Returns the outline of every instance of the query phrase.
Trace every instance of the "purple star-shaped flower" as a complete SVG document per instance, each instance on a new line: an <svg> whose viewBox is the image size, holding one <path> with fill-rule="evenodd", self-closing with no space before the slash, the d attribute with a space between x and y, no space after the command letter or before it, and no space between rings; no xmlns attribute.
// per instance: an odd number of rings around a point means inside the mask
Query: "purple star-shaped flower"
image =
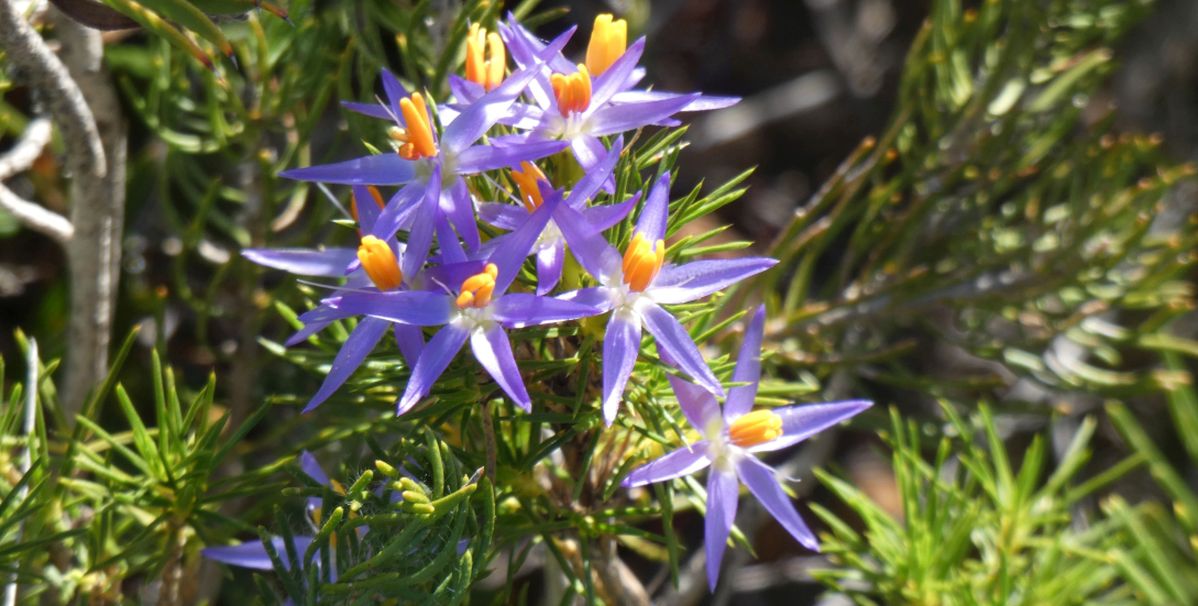
<svg viewBox="0 0 1198 606"><path fill-rule="evenodd" d="M627 48L624 53L600 74L585 74L561 54L560 49L548 52L551 48L517 22L514 16L509 15L508 21L500 26L512 58L522 67L543 63L545 69L528 84L528 92L535 104L522 107L518 104L510 114L509 123L518 128L528 129L540 137L568 141L575 157L584 168L591 169L602 153L603 147L598 137L620 133L649 125L675 126L680 123L670 117L679 112L711 110L734 105L740 98L704 96L698 93L684 94L633 89L644 75L644 70L637 65L645 47L645 38L640 38ZM581 108L563 107L552 80L552 74L585 76L590 100Z"/></svg>
<svg viewBox="0 0 1198 606"><path fill-rule="evenodd" d="M578 212L584 222L582 229L596 232L606 230L625 218L640 198L639 193L618 204L598 206L586 206L588 202L611 176L622 149L623 137L617 137L612 147L592 170L586 172L567 195L561 190L550 190L547 182L539 182L541 200L551 196L563 198L562 205L568 205ZM556 222L566 219L559 213L555 213L534 245L532 252L536 255L538 278L537 294L544 295L552 291L561 278L565 257L566 240ZM505 229L514 230L530 219L531 213L521 207L508 204L492 203L479 204L479 217L490 224ZM495 247L489 243L484 245L483 249Z"/></svg>
<svg viewBox="0 0 1198 606"><path fill-rule="evenodd" d="M509 13L507 21L499 26L507 38L514 58L519 66L530 64L548 45L517 21L514 15ZM653 91L635 88L646 75L645 68L637 66L630 71L613 96L611 101L617 104L622 103L669 99L690 95L660 91ZM725 108L737 103L742 99L732 96L720 96L701 94L679 112L707 111ZM572 69L574 65L559 51L543 58L547 68L561 72ZM568 33L573 34L578 26L572 26ZM551 94L547 89L541 88L545 95Z"/></svg>
<svg viewBox="0 0 1198 606"><path fill-rule="evenodd" d="M794 508L771 467L756 458L753 453L773 451L793 445L859 413L872 405L871 401L855 400L752 411L760 377L760 351L765 313L763 305L755 313L746 334L733 376L733 381L747 383L730 389L722 411L715 398L706 390L676 377L669 377L680 406L692 426L705 438L701 441L678 449L630 473L622 484L627 487L635 487L692 474L710 466L707 488L707 507L705 534L709 588L714 590L718 579L721 561L737 509L739 484L743 483L777 521L805 547L817 551L819 547L815 536Z"/></svg>
<svg viewBox="0 0 1198 606"><path fill-rule="evenodd" d="M369 201L373 196L366 186L355 185L353 189L357 217L363 233L363 246L358 248L296 249L247 249L241 254L258 264L304 276L347 278L345 285L333 288L335 296L326 299L317 307L299 316L305 326L285 342L288 347L296 345L334 322L356 316L332 304L339 299L335 295L353 292L380 292L383 287L400 290L428 288L444 281L452 281L480 270L483 264L475 262L454 263L422 270L425 260L419 255L405 253L405 248L389 237L377 237L380 209ZM397 345L410 367L415 365L424 343L420 327L369 317L365 317L356 325L332 362L328 375L303 410L308 413L328 399L353 373L375 347L389 328L393 329ZM384 239L388 240L392 258L380 260L372 269L384 274L394 271L391 280L397 284L387 284L385 275L376 281L362 266L359 256L371 236L374 247L381 247Z"/></svg>
<svg viewBox="0 0 1198 606"><path fill-rule="evenodd" d="M445 292L405 291L346 294L331 304L346 313L363 314L384 320L417 326L444 326L428 342L413 369L405 391L397 403L397 414L404 414L424 397L468 339L476 359L514 402L526 411L531 410L531 400L521 378L505 329L547 324L590 316L599 312L591 306L532 294L506 292L558 204L557 200L549 199L520 228L502 237L503 241L490 256L484 270L460 282L461 287L455 295L446 287Z"/></svg>
<svg viewBox="0 0 1198 606"><path fill-rule="evenodd" d="M664 358L716 395L723 395L723 388L706 363L686 330L662 305L684 303L707 296L741 280L766 270L778 262L774 259L754 257L729 260L706 260L677 265L664 262L664 240L667 224L669 176L666 172L651 189L624 257L599 234L585 228L586 223L579 212L567 205L560 206L558 212L562 216L558 224L576 258L601 285L565 294L561 298L586 304L612 313L603 342L603 415L607 425L613 422L625 387L639 353L642 327L653 335Z"/></svg>
<svg viewBox="0 0 1198 606"><path fill-rule="evenodd" d="M402 85L387 71L381 75L390 105L382 113L395 121L391 137L401 144L395 153L382 153L339 162L284 171L281 176L297 180L356 185L403 185L387 204L379 219L378 235L392 237L398 230L411 227L407 248L421 255L429 250L436 221L414 221L416 216L445 216L471 251L480 245L472 198L462 177L518 164L522 161L540 158L561 151L566 143L509 138L503 146L475 144L495 124L510 112L511 107L541 68L535 64L508 76L502 84L455 113L438 140L422 96L417 93L406 97ZM350 109L381 118L377 110L368 110L366 104L353 104ZM544 53L556 52L566 42L562 39L547 46Z"/></svg>

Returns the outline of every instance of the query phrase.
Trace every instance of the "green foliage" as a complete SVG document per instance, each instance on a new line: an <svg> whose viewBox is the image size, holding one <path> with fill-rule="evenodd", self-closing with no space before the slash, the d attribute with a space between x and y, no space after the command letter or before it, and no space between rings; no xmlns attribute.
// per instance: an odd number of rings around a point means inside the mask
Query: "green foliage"
<svg viewBox="0 0 1198 606"><path fill-rule="evenodd" d="M34 449L34 464L22 477L14 458L0 457L5 498L0 502L0 536L12 535L21 524L22 540L0 549L0 568L34 589L24 599L48 592L54 601L115 599L127 580L146 574L163 579L159 591L178 596L183 590L184 572L198 566L198 550L214 527L226 524L218 505L263 481L263 473L251 473L218 480L218 472L234 445L242 440L258 417L229 432L226 413L218 416L213 404L214 378L190 399L176 385L172 370L159 366L157 354L153 354L153 425L147 425L117 375L135 340L132 335L126 341L105 384L98 389L85 413L72 428L56 418L57 407L52 384L44 379L54 367L41 368L36 430L22 441L5 443L5 456L15 447ZM26 436L14 423L22 410L21 397L31 386L18 384L11 392L10 403L1 422L5 436ZM112 432L91 419L99 418L112 393L129 430Z"/></svg>
<svg viewBox="0 0 1198 606"><path fill-rule="evenodd" d="M1091 98L1111 68L1109 45L1143 12L1145 4L1114 1L986 2L967 10L957 0L940 0L912 46L900 87L899 107L889 128L876 140L867 140L791 221L770 249L788 270L766 273L742 293L765 289L781 291L786 335L795 339L807 360L823 364L870 359L897 359L916 345L898 334L913 325L943 343L996 362L1047 387L1119 395L1163 389L1180 378L1175 372L1129 367L1130 350L1195 352L1194 343L1167 335L1161 327L1192 306L1192 287L1181 277L1193 264L1194 233L1183 225L1155 224L1166 191L1194 168L1172 166L1159 151L1159 137L1109 135L1111 111ZM950 386L899 371L889 380L939 393ZM1090 354L1066 359L1046 350L1061 336ZM846 351L845 334L855 332ZM972 382L960 376L958 389Z"/></svg>
<svg viewBox="0 0 1198 606"><path fill-rule="evenodd" d="M366 470L347 486L333 479L331 485L304 489L303 493L324 498L320 507L310 511L315 537L305 550L298 549L284 519L278 515L278 527L282 529L285 551L275 550L263 528L263 543L276 568L284 594L296 604L308 604L368 600L377 595L401 595L409 602L456 604L466 601L472 581L487 574L486 564L495 526L496 505L493 486L479 469L469 476L449 448L426 430L422 438L401 440L387 452L387 460L376 459L375 470ZM258 583L268 604L281 601L281 596L267 583Z"/></svg>
<svg viewBox="0 0 1198 606"><path fill-rule="evenodd" d="M58 4L60 10L90 27L101 29L127 29L139 26L167 41L209 70L217 70L217 64L209 51L197 41L197 37L213 46L224 55L232 59L234 49L214 19L219 15L239 16L253 10L264 9L284 20L288 19L286 11L273 3L261 0L103 0L103 4L84 0L61 0Z"/></svg>
<svg viewBox="0 0 1198 606"><path fill-rule="evenodd" d="M1198 541L1198 521L1194 518L1198 509L1198 495L1175 464L1168 460L1127 407L1119 403L1110 403L1106 409L1112 421L1135 451L1145 459L1148 469L1167 499L1173 503L1171 509L1153 501L1131 506L1120 496L1113 496L1103 507L1110 517L1120 520L1131 529L1130 556L1120 559L1118 563L1152 604L1190 603L1198 599ZM1180 386L1171 393L1170 409L1179 421L1176 425L1178 435L1184 442L1193 438L1189 433L1196 429L1193 415L1198 412L1198 401L1191 386ZM1198 458L1190 451L1184 469L1193 467ZM1169 364L1176 365L1175 357Z"/></svg>
<svg viewBox="0 0 1198 606"><path fill-rule="evenodd" d="M263 408L246 423L226 436L228 412L220 414L213 410L214 375L186 407L182 406L171 369L162 369L155 353L152 362L154 389L154 429L147 428L124 388L117 383L114 395L131 430L112 434L85 416L79 416L79 444L93 447L77 449L69 466L91 473L94 479L66 478L59 480L78 495L93 500L98 515L104 518L92 540L95 569L117 562L128 562L132 567L157 573L164 566L178 566L193 534L205 534L206 527L220 520L215 506L230 497L236 486L251 479L246 477L212 483L229 452L268 409Z"/></svg>
<svg viewBox="0 0 1198 606"><path fill-rule="evenodd" d="M1082 525L1077 518L1094 492L1105 487L1139 462L1139 457L1131 457L1087 480L1081 474L1091 455L1091 442L1097 422L1086 419L1052 469L1045 439L1037 434L1017 461L1002 440L988 406L982 406L979 415L967 421L949 404L941 403L949 423L935 444L933 457L925 457L927 428L914 421L904 420L892 409L892 432L884 436L891 454L902 511L889 513L854 486L827 473L818 473L820 480L860 518L862 530L824 506L811 506L830 529L823 537L823 549L832 562L843 567L816 571L816 577L853 596L858 603L975 604L1038 604L1135 603L1143 594L1134 593L1113 561L1125 558L1130 529L1118 519L1105 519Z"/></svg>
<svg viewBox="0 0 1198 606"><path fill-rule="evenodd" d="M1112 117L1094 95L1112 68L1112 46L1148 4L1106 1L983 2L970 9L953 0L939 0L908 54L895 119L882 135L863 144L788 225L770 249L793 273L773 272L758 278L756 288L778 291L787 320L778 326L799 352L795 359L827 374L838 371L929 394L993 397L1007 382L998 371L1032 380L1051 402L1085 395L1130 398L1167 394L1180 441L1193 459L1197 415L1184 358L1196 354L1195 343L1172 332L1171 321L1193 308L1193 289L1186 277L1193 267L1194 232L1187 221L1159 220L1167 191L1194 168L1173 165L1159 152L1160 137L1110 134ZM898 518L835 475L821 474L822 481L853 510L863 528L823 507L814 506L830 529L825 547L839 568L823 571L820 578L864 603L1189 603L1195 601L1192 513L1198 506L1191 488L1122 404L1107 409L1131 447L1131 455L1109 468L1082 473L1096 420L1085 418L1067 450L1049 469L1041 434L1036 435L1016 471L1007 457L1018 434L999 439L995 420L1018 412L1044 419L1050 409L1010 402L963 418L946 406L951 423L930 455L921 443L925 427L896 417L889 442L903 510ZM1144 462L1174 506L1128 503L1120 496L1104 496L1100 511L1085 497ZM944 375L913 354L929 344L993 362L968 375ZM979 444L971 438L979 427L987 438Z"/></svg>

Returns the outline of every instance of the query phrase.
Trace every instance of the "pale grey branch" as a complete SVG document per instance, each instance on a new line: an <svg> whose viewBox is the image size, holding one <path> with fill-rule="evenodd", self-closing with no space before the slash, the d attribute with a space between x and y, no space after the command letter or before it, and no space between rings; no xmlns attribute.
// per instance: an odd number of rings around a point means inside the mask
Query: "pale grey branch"
<svg viewBox="0 0 1198 606"><path fill-rule="evenodd" d="M74 229L70 222L64 217L35 203L25 200L0 183L0 207L10 213L24 226L44 234L63 244L72 238Z"/></svg>
<svg viewBox="0 0 1198 606"><path fill-rule="evenodd" d="M27 201L0 183L0 207L12 214L22 225L49 236L60 243L64 243L72 237L74 230L70 222L64 217L33 202ZM49 142L51 134L51 124L46 118L37 118L29 123L16 145L0 157L0 181L29 168Z"/></svg>
<svg viewBox="0 0 1198 606"><path fill-rule="evenodd" d="M69 74L67 69L20 14L12 0L0 0L0 44L7 53L6 61L19 71L33 89L39 92L66 139L72 142L72 152L67 154L69 167L76 174L89 174L99 177L105 175L107 168L105 156L95 119L84 95Z"/></svg>
<svg viewBox="0 0 1198 606"><path fill-rule="evenodd" d="M69 418L82 409L88 393L106 375L119 272L125 194L126 128L118 99L109 75L103 64L103 45L99 32L78 23L56 10L51 10L61 44L62 61L68 68L73 90L82 91L95 117L95 128L102 146L102 157L107 159L107 170L98 174L76 172L70 182L71 220L76 232L67 249L71 281L71 309L68 329L71 348L67 361L67 372L63 387L63 407ZM73 148L68 148L68 164L76 153Z"/></svg>
<svg viewBox="0 0 1198 606"><path fill-rule="evenodd" d="M41 153L50 140L51 132L51 125L48 119L38 117L30 122L14 147L0 157L0 180L4 180L17 173L27 170Z"/></svg>

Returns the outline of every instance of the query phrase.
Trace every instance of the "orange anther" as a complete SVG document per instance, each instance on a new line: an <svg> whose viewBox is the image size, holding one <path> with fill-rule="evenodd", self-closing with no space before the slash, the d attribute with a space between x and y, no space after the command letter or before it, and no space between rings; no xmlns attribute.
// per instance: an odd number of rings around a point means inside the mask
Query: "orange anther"
<svg viewBox="0 0 1198 606"><path fill-rule="evenodd" d="M630 290L639 292L648 287L660 270L664 262L665 248L664 241L659 240L652 244L639 231L630 242L623 258L623 282L629 286Z"/></svg>
<svg viewBox="0 0 1198 606"><path fill-rule="evenodd" d="M460 309L485 307L490 303L495 286L495 282L498 272L497 265L488 262L483 271L466 279L461 286L460 293L455 302L456 306Z"/></svg>
<svg viewBox="0 0 1198 606"><path fill-rule="evenodd" d="M394 127L389 130L389 136L399 144L397 151L399 155L405 159L413 160L435 156L438 152L433 137L429 113L422 95L418 92L400 101L400 109L406 128Z"/></svg>
<svg viewBox="0 0 1198 606"><path fill-rule="evenodd" d="M543 202L543 197L538 182L548 182L547 177L536 165L528 161L522 161L520 170L511 170L511 177L519 189L521 202L530 213L540 207Z"/></svg>
<svg viewBox="0 0 1198 606"><path fill-rule="evenodd" d="M368 276L380 291L387 291L397 289L402 283L402 273L396 257L388 244L382 240L372 235L366 235L361 240L357 253L361 265Z"/></svg>
<svg viewBox="0 0 1198 606"><path fill-rule="evenodd" d="M750 447L777 439L783 434L783 422L780 416L770 410L757 410L737 418L729 425L729 437L731 442L741 447Z"/></svg>
<svg viewBox="0 0 1198 606"><path fill-rule="evenodd" d="M502 40L496 32L488 32L476 23L471 25L466 41L466 78L470 81L483 86L484 90L489 92L499 85L503 79L506 62L506 51Z"/></svg>
<svg viewBox="0 0 1198 606"><path fill-rule="evenodd" d="M594 76L598 76L607 70L626 51L627 35L627 22L622 19L613 19L612 14L600 14L595 18L591 35L586 54L586 66Z"/></svg>
<svg viewBox="0 0 1198 606"><path fill-rule="evenodd" d="M557 73L552 74L550 80L558 105L559 111L563 116L567 116L571 113L585 111L590 104L592 89L590 76L586 66L579 64L577 72L568 75Z"/></svg>

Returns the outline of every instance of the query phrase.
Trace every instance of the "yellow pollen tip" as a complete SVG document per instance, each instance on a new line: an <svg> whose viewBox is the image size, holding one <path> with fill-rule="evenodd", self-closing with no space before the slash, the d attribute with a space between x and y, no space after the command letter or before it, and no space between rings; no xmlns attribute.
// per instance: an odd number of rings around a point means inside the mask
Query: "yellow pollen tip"
<svg viewBox="0 0 1198 606"><path fill-rule="evenodd" d="M769 410L758 410L746 414L734 420L729 427L729 437L731 442L741 447L750 447L771 441L781 437L783 433L781 416Z"/></svg>
<svg viewBox="0 0 1198 606"><path fill-rule="evenodd" d="M590 39L586 53L586 66L594 76L599 76L609 68L626 51L627 41L627 22L622 19L614 19L611 14L600 14L595 18Z"/></svg>
<svg viewBox="0 0 1198 606"><path fill-rule="evenodd" d="M534 164L528 161L521 161L521 171L511 170L511 178L516 184L520 193L520 199L529 213L533 212L543 204L543 197L538 182L542 181L548 183L548 179L542 171Z"/></svg>
<svg viewBox="0 0 1198 606"><path fill-rule="evenodd" d="M661 240L652 243L642 234L638 232L629 244L624 256L622 266L624 283L633 291L639 292L644 291L658 274L664 262L665 248L665 243Z"/></svg>
<svg viewBox="0 0 1198 606"><path fill-rule="evenodd" d="M395 255L386 242L372 235L362 237L357 254L363 269L380 291L388 291L397 289L402 283L402 273Z"/></svg>
<svg viewBox="0 0 1198 606"><path fill-rule="evenodd" d="M495 287L495 282L498 272L497 265L490 263L485 266L484 271L469 277L462 284L459 295L454 303L459 309L474 308L483 308L489 304Z"/></svg>
<svg viewBox="0 0 1198 606"><path fill-rule="evenodd" d="M429 113L422 95L417 92L400 101L400 109L406 128L394 127L388 129L388 136L398 144L397 151L399 155L405 159L414 160L435 156L438 152L433 137Z"/></svg>
<svg viewBox="0 0 1198 606"><path fill-rule="evenodd" d="M561 115L566 116L572 113L585 111L589 106L591 100L592 86L590 75L586 66L579 63L577 72L570 74L555 73L551 75L550 82L553 89Z"/></svg>
<svg viewBox="0 0 1198 606"><path fill-rule="evenodd" d="M465 71L467 80L480 85L488 92L492 90L502 82L506 65L506 49L500 36L494 32L488 32L476 23L471 25L466 41L466 62Z"/></svg>

